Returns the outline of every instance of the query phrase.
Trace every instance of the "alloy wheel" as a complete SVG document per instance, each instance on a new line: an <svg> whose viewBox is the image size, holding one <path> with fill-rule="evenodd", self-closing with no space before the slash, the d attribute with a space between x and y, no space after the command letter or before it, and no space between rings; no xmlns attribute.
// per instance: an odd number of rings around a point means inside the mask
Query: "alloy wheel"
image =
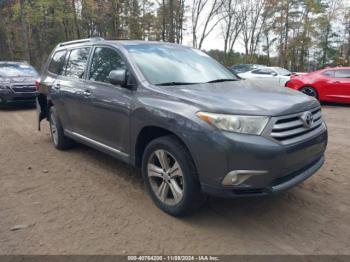
<svg viewBox="0 0 350 262"><path fill-rule="evenodd" d="M302 88L301 91L302 92L307 95L312 97L317 98L317 94L314 88L308 87L304 87L306 88Z"/></svg>
<svg viewBox="0 0 350 262"><path fill-rule="evenodd" d="M169 152L160 149L153 152L150 157L147 164L147 173L150 184L152 189L159 200L165 204L170 205L174 205L178 204L182 200L184 192L184 182L183 173L181 168L177 160Z"/></svg>

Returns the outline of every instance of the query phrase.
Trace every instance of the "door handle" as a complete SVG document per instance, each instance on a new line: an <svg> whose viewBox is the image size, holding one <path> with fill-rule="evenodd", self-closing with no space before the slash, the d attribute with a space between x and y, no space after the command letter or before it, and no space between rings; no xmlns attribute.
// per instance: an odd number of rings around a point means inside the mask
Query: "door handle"
<svg viewBox="0 0 350 262"><path fill-rule="evenodd" d="M85 90L83 93L83 94L85 97L89 97L91 95L91 91L89 90Z"/></svg>
<svg viewBox="0 0 350 262"><path fill-rule="evenodd" d="M331 83L335 84L339 84L341 82L339 81L334 81Z"/></svg>

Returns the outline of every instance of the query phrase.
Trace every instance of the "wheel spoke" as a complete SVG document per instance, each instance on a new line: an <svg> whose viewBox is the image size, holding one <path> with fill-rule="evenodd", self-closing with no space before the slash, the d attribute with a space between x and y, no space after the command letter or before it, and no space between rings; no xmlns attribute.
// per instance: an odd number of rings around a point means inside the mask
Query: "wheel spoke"
<svg viewBox="0 0 350 262"><path fill-rule="evenodd" d="M169 185L164 181L162 181L162 182L158 189L157 194L159 198L163 201L165 201L166 198L169 190Z"/></svg>
<svg viewBox="0 0 350 262"><path fill-rule="evenodd" d="M168 172L170 177L172 178L177 177L182 177L183 175L180 167L178 163L179 162L175 162L173 166L170 168Z"/></svg>
<svg viewBox="0 0 350 262"><path fill-rule="evenodd" d="M153 177L157 177L162 178L162 174L163 170L159 167L156 166L156 165L149 163L148 166L148 176Z"/></svg>
<svg viewBox="0 0 350 262"><path fill-rule="evenodd" d="M183 195L183 191L182 190L175 179L170 179L170 181L169 186L173 196L175 200L175 202L177 202L181 200Z"/></svg>
<svg viewBox="0 0 350 262"><path fill-rule="evenodd" d="M163 150L157 150L155 153L159 161L162 168L167 171L168 169L169 171L169 165L167 155L165 151Z"/></svg>

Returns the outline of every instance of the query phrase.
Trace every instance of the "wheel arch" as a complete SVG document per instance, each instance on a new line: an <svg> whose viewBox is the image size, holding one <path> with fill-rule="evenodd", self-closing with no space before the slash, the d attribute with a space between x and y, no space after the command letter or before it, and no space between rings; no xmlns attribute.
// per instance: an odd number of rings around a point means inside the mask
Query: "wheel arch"
<svg viewBox="0 0 350 262"><path fill-rule="evenodd" d="M145 126L139 131L134 144L134 159L133 164L137 167L141 167L143 154L148 144L155 139L164 136L168 136L170 135L175 137L183 144L190 154L192 158L192 160L194 160L190 149L180 134L177 134L174 130L170 130L166 128L154 125L148 125L146 126ZM194 161L192 162L195 163Z"/></svg>
<svg viewBox="0 0 350 262"><path fill-rule="evenodd" d="M311 88L315 90L316 94L318 100L320 100L320 96L322 95L318 89L318 88L311 84L305 84L299 88L298 87L298 91L302 92L301 90L304 88Z"/></svg>

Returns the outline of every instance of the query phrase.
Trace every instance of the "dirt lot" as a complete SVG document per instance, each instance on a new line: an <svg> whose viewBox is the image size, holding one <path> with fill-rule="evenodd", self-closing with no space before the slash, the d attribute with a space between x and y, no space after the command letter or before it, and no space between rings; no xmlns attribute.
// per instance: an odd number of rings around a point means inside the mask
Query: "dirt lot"
<svg viewBox="0 0 350 262"><path fill-rule="evenodd" d="M0 111L0 254L203 254L350 254L350 107L343 106L325 105L323 110L329 129L330 136L326 163L316 175L294 189L276 196L263 198L230 200L212 199L194 216L181 219L171 217L163 213L155 207L146 193L140 176L139 171L85 146L79 146L67 152L56 151L51 143L47 123L44 123L42 132L36 131L36 114L34 108L14 108Z"/></svg>

